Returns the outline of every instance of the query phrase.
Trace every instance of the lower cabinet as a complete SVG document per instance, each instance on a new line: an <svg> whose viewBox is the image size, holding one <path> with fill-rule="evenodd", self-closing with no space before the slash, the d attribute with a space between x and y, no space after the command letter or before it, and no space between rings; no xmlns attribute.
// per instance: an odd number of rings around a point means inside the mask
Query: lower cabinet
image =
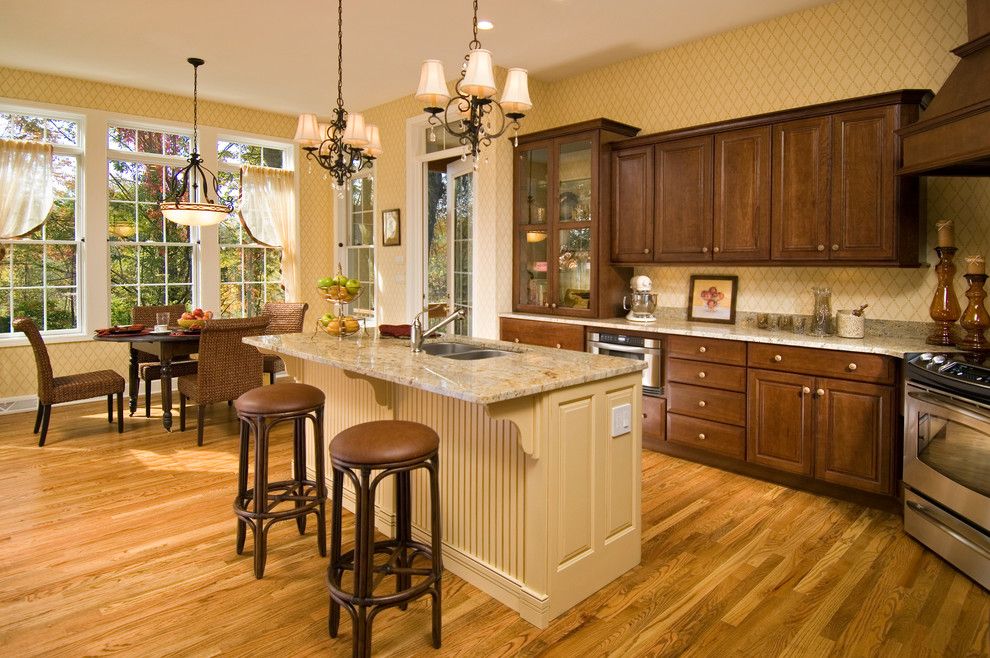
<svg viewBox="0 0 990 658"><path fill-rule="evenodd" d="M500 336L502 340L533 345L578 351L585 351L585 326L555 322L547 322L535 320L526 320L502 317L500 321Z"/></svg>
<svg viewBox="0 0 990 658"><path fill-rule="evenodd" d="M815 445L812 397L815 378L798 374L750 369L748 376L748 401L749 411L747 439L747 461L792 473L809 476L813 474Z"/></svg>
<svg viewBox="0 0 990 658"><path fill-rule="evenodd" d="M642 395L642 444L643 448L656 451L662 447L665 437L666 399L657 397Z"/></svg>

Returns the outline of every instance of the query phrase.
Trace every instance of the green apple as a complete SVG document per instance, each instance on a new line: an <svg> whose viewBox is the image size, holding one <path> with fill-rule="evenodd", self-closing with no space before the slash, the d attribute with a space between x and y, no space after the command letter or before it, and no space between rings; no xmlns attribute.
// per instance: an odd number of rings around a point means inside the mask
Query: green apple
<svg viewBox="0 0 990 658"><path fill-rule="evenodd" d="M356 295L360 290L362 286L360 281L353 279L347 279L345 286L349 294Z"/></svg>
<svg viewBox="0 0 990 658"><path fill-rule="evenodd" d="M323 288L329 287L334 285L335 277L324 277L318 280L318 287Z"/></svg>
<svg viewBox="0 0 990 658"><path fill-rule="evenodd" d="M336 276L335 279L334 284L342 287L346 287L348 281L348 277L342 274Z"/></svg>

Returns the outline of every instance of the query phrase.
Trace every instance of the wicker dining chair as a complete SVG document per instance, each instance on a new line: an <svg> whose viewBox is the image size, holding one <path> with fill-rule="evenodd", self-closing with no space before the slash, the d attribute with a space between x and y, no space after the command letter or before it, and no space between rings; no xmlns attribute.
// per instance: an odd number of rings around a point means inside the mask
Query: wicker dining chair
<svg viewBox="0 0 990 658"><path fill-rule="evenodd" d="M28 318L19 318L14 321L13 328L26 334L30 342L36 362L38 385L38 406L34 430L35 435L40 431L39 447L44 447L50 420L52 405L67 402L107 395L107 406L108 422L113 422L113 396L117 398L118 433L123 433L123 396L125 381L116 371L104 370L55 377L46 345L34 321Z"/></svg>
<svg viewBox="0 0 990 658"><path fill-rule="evenodd" d="M131 313L132 323L144 325L148 327L153 326L157 323L157 313L169 313L169 326L175 325L187 308L182 304L156 305L134 306ZM151 394L152 382L161 380L161 364L154 355L138 351L137 355L138 365L138 377L144 381L144 395L145 417L151 417ZM171 362L171 372L173 377L195 374L197 370L197 361L190 359L184 359Z"/></svg>
<svg viewBox="0 0 990 658"><path fill-rule="evenodd" d="M249 390L261 386L262 366L262 355L256 348L242 342L242 338L263 334L269 322L267 317L262 316L252 318L211 320L205 324L200 335L198 369L197 374L179 377L178 386L180 397L180 431L185 431L187 398L198 405L197 445L202 446L206 405L225 401L230 402Z"/></svg>
<svg viewBox="0 0 990 658"><path fill-rule="evenodd" d="M263 306L262 315L271 318L266 334L272 334L297 333L303 331L305 315L308 309L308 303L290 302L268 302ZM285 370L284 362L278 356L272 355L263 355L263 372L269 375L269 383L274 384L277 373Z"/></svg>

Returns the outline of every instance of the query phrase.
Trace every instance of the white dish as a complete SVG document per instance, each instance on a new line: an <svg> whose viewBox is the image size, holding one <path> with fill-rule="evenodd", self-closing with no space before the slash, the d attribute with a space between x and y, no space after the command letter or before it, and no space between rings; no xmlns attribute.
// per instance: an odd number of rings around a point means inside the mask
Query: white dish
<svg viewBox="0 0 990 658"><path fill-rule="evenodd" d="M168 329L164 329L166 330L152 330L147 333L154 335L159 335L170 334L172 330Z"/></svg>

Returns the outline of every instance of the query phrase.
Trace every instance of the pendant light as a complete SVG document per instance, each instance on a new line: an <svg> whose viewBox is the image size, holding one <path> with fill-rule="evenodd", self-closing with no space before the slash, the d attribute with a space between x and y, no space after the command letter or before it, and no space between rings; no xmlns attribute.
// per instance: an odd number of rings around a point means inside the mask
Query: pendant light
<svg viewBox="0 0 990 658"><path fill-rule="evenodd" d="M201 165L203 161L198 151L198 67L206 63L201 58L187 58L188 63L194 67L194 131L192 143L192 152L188 160L188 165L176 173L173 182L174 195L172 200L161 202L160 207L165 219L181 225L194 226L210 226L218 224L233 210L232 203L221 204L210 197L211 191L220 199L219 185L215 174Z"/></svg>

